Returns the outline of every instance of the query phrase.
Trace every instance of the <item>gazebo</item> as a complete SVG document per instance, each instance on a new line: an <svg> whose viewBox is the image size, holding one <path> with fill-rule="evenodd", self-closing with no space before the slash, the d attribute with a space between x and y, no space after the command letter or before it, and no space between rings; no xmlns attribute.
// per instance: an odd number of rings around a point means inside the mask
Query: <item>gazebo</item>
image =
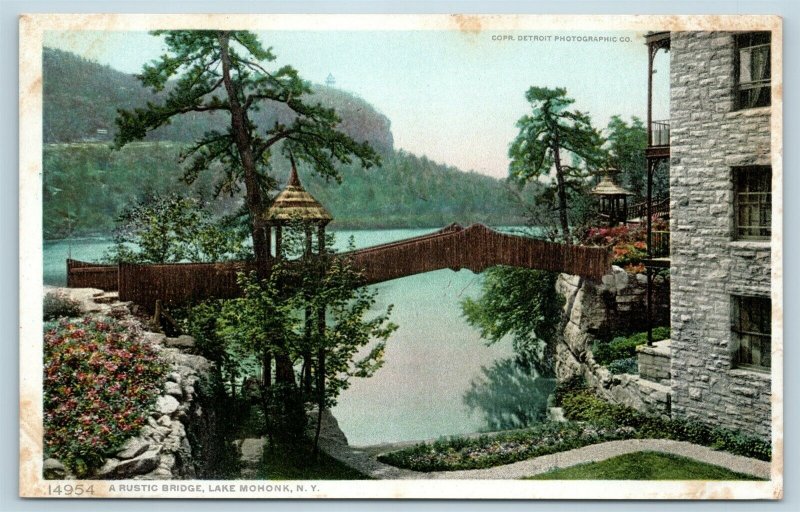
<svg viewBox="0 0 800 512"><path fill-rule="evenodd" d="M600 181L592 190L592 194L598 197L600 201L600 213L607 217L609 226L614 226L619 223L627 223L627 197L634 194L621 187L614 181L614 177L619 171L613 167L605 170Z"/></svg>
<svg viewBox="0 0 800 512"><path fill-rule="evenodd" d="M313 228L317 227L317 250L320 255L324 253L325 247L325 227L333 218L329 212L308 192L304 188L299 179L294 158L290 155L291 167L291 173L286 187L280 192L266 212L264 218L267 231L267 239L272 240L272 229L275 228L275 259L282 259L282 233L283 227L290 223L299 223L304 227L306 235L306 256L313 255Z"/></svg>

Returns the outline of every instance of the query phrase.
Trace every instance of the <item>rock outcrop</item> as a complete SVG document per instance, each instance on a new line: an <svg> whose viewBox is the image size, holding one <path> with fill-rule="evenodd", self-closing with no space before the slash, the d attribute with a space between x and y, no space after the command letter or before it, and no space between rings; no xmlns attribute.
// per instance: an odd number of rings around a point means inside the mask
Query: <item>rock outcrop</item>
<svg viewBox="0 0 800 512"><path fill-rule="evenodd" d="M594 360L591 349L595 339L617 332L646 330L646 276L642 274L631 274L618 267L613 267L612 272L604 276L600 282L589 281L576 276L561 274L556 284L557 292L565 298L564 312L566 319L563 335L556 346L556 374L559 382L574 376L582 376L588 385L606 399L644 411L666 415L670 414L670 392L669 381L653 382L631 374L613 374ZM657 275L654 280L654 303L655 321L660 324L669 322L669 280Z"/></svg>

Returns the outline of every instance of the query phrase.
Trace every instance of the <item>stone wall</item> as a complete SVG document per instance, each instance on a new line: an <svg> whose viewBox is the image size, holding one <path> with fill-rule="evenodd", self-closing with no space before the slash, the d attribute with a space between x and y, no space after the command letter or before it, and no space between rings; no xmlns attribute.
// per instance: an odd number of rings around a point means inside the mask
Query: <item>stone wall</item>
<svg viewBox="0 0 800 512"><path fill-rule="evenodd" d="M194 340L188 336L169 338L162 334L144 331L144 338L155 347L159 354L171 367L163 384L163 389L143 427L136 437L128 439L114 455L108 458L93 478L106 479L190 479L202 476L210 442L203 445L194 441L199 435L206 438L214 432L209 428L214 411L204 407L205 397L200 383L210 372L212 365L205 357L188 353L194 346ZM74 289L64 288L57 291L78 300L84 313L115 316L132 329L143 329L143 325L129 311L130 304L116 301L116 293L107 293L97 289ZM45 478L73 478L59 461L51 458L44 461Z"/></svg>
<svg viewBox="0 0 800 512"><path fill-rule="evenodd" d="M664 341L654 342L652 346L644 345L637 346L637 358L639 374L642 378L653 382L669 384L671 377L671 340L662 340Z"/></svg>
<svg viewBox="0 0 800 512"><path fill-rule="evenodd" d="M576 375L582 376L588 385L600 395L608 400L644 411L666 416L670 415L670 388L667 382L652 382L630 374L613 375L609 370L595 362L591 352L592 345L597 338L618 331L646 330L646 277L641 274L630 274L618 267L613 267L613 271L602 278L600 283L561 273L555 288L565 299L565 314L566 322L563 335L556 347L556 375L560 382ZM662 325L668 318L670 280L660 276L655 279L654 305L658 304L655 311L660 311Z"/></svg>
<svg viewBox="0 0 800 512"><path fill-rule="evenodd" d="M770 374L734 368L732 357L731 295L749 295L770 296L770 242L733 241L733 195L732 166L770 165L770 107L734 110L735 48L733 34L721 32L673 32L671 40L671 160L670 164L672 275L671 321L672 331L672 407L675 414L718 424L767 437L770 433Z"/></svg>

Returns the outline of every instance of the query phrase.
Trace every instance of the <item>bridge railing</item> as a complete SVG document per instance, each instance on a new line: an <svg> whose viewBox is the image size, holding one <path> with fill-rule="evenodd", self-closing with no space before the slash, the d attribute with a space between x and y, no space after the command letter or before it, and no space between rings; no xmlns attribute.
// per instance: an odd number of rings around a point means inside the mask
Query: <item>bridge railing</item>
<svg viewBox="0 0 800 512"><path fill-rule="evenodd" d="M349 260L364 276L363 284L370 284L446 268L457 270L465 268L478 273L496 264L568 273L598 279L611 269L611 254L604 248L559 244L531 238L498 233L478 223L465 229L455 224L430 234L344 253L338 256ZM152 311L157 299L166 304L211 298L230 298L240 296L241 291L237 281L237 273L257 270L255 262L239 262L217 263L127 264L99 269L97 274L108 280L110 290L112 275L117 283L120 300L135 302ZM85 286L100 287L100 280L77 282L74 277L81 272L74 270L70 286Z"/></svg>

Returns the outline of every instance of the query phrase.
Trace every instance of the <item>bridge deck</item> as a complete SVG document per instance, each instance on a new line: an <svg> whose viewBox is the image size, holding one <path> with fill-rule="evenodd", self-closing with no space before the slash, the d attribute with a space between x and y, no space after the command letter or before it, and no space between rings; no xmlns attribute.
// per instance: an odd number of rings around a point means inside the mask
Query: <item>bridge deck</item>
<svg viewBox="0 0 800 512"><path fill-rule="evenodd" d="M599 279L611 269L611 255L605 248L570 246L524 237L498 233L478 223L467 228L454 224L433 233L344 253L340 255L350 260L354 266L363 272L364 284L371 284L442 269L482 271L493 266L502 265L562 272L595 279ZM106 268L90 269L93 273L78 274L83 271L81 262L71 262L68 270L70 286L77 286L79 279L82 286L108 287L111 279L118 285L120 299L133 301L151 310L160 298L165 304L214 298L236 297L241 294L237 281L237 273L256 270L253 262L155 264L123 264Z"/></svg>
<svg viewBox="0 0 800 512"><path fill-rule="evenodd" d="M499 233L481 224L476 224L465 229L455 224L431 234L345 253L344 257L350 258L355 267L363 269L366 284L371 284L431 271L448 268L456 271L465 268L478 273L491 266L502 265L556 271L597 279L609 271L611 266L611 257L606 249L558 244L530 238Z"/></svg>

